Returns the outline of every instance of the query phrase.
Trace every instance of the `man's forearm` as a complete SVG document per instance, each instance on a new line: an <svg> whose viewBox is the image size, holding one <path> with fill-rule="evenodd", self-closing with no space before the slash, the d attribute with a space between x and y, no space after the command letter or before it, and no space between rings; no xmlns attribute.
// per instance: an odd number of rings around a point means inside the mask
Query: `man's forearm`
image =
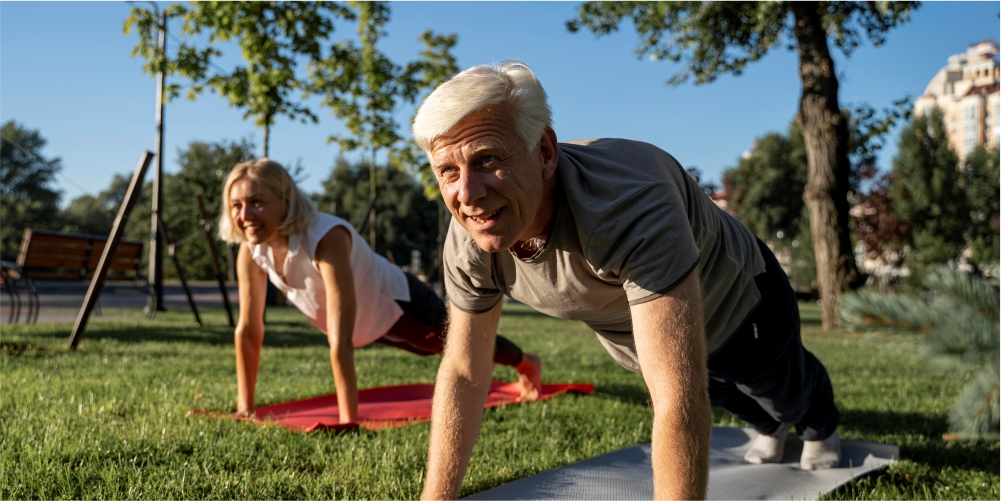
<svg viewBox="0 0 1001 501"><path fill-rule="evenodd" d="M489 373L484 376L478 374L471 377L446 367L444 360L436 382L433 406L431 436L426 480L422 499L456 499L481 425L484 405L489 387Z"/></svg>
<svg viewBox="0 0 1001 501"><path fill-rule="evenodd" d="M652 461L654 476L654 499L705 499L709 460L709 445L712 421L709 401L707 392L702 401L693 401L681 403L684 408L662 412L655 411L652 438Z"/></svg>

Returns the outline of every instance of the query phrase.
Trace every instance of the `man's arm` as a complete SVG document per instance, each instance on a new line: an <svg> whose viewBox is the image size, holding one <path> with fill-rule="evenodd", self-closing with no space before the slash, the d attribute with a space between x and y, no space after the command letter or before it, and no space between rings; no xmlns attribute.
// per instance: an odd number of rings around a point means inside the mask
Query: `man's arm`
<svg viewBox="0 0 1001 501"><path fill-rule="evenodd" d="M267 280L265 272L253 261L250 250L246 244L240 244L236 266L238 278L239 302L239 317L234 336L238 393L237 398L237 415L250 416L255 408L255 390L264 331L263 314Z"/></svg>
<svg viewBox="0 0 1001 501"><path fill-rule="evenodd" d="M350 266L351 236L348 230L341 225L330 230L318 243L315 254L316 263L324 283L326 300L326 321L331 363L338 401L339 417L340 423L356 423L358 419L358 394L353 352L353 331L356 312L356 301L352 271Z"/></svg>
<svg viewBox="0 0 1001 501"><path fill-rule="evenodd" d="M655 499L704 499L706 491L709 459L709 442L712 422L708 388L707 358L699 277L696 270L667 294L656 299L631 307L636 348L645 381L650 391L654 412L652 435L652 459Z"/></svg>
<svg viewBox="0 0 1001 501"><path fill-rule="evenodd" d="M437 376L432 409L432 425L426 479L422 499L456 499L482 422L483 411L493 369L493 355L496 332L503 302L499 302L494 308L482 314L470 314L450 305L447 344Z"/></svg>

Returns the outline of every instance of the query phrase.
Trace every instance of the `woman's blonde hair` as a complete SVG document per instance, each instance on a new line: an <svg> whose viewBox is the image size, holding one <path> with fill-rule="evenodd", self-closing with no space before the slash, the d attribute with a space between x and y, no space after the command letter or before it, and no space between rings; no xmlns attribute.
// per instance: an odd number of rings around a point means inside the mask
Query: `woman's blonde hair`
<svg viewBox="0 0 1001 501"><path fill-rule="evenodd" d="M313 201L301 191L283 166L267 158L240 162L229 173L224 184L219 224L219 237L224 241L231 243L241 243L246 241L242 230L234 224L230 210L231 201L230 196L231 187L237 181L245 178L259 183L259 185L269 190L283 201L285 216L279 227L279 235L290 235L302 232L308 227L317 210Z"/></svg>

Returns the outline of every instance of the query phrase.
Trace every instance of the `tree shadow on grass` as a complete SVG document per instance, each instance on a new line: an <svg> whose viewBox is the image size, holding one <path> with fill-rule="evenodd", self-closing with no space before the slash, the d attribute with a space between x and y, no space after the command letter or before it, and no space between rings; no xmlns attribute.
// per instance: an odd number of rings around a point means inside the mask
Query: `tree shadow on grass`
<svg viewBox="0 0 1001 501"><path fill-rule="evenodd" d="M892 434L907 435L923 435L931 437L939 437L947 431L948 425L945 416L923 414L912 412L897 412L886 410L875 410L841 409L841 427L867 434L880 435Z"/></svg>
<svg viewBox="0 0 1001 501"><path fill-rule="evenodd" d="M908 412L846 409L842 411L841 429L872 435L893 435L899 437L899 444L902 458L937 468L952 467L973 470L998 471L999 461L997 441L973 443L967 442L942 440L942 435L949 429L945 416Z"/></svg>
<svg viewBox="0 0 1001 501"><path fill-rule="evenodd" d="M153 323L149 325L137 324L94 323L86 328L81 339L81 343L105 339L128 343L151 342L173 342L196 343L211 345L233 345L233 328L226 326L192 326L160 325ZM278 323L280 324L266 324L263 345L267 347L297 347L328 346L326 335L309 324ZM55 339L63 338L68 342L71 329L56 328L49 332L35 335Z"/></svg>
<svg viewBox="0 0 1001 501"><path fill-rule="evenodd" d="M595 385L595 392L596 395L617 400L621 402L647 406L650 404L650 396L648 391L643 387L633 385L615 384L609 384Z"/></svg>

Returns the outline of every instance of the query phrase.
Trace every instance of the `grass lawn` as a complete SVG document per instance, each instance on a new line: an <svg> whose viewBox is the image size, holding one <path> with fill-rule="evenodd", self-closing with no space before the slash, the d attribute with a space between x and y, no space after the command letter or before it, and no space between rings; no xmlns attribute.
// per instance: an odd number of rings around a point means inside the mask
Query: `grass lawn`
<svg viewBox="0 0 1001 501"><path fill-rule="evenodd" d="M69 325L2 326L0 369L0 498L252 499L415 498L420 494L429 433L428 423L376 432L298 434L281 428L190 415L193 408L221 411L235 410L235 366L230 329L221 310L203 312L208 327L195 328L189 313L180 309L159 315L155 321L92 321L77 352L67 351ZM823 361L831 374L842 415L841 435L846 438L898 444L903 459L895 466L829 495L836 499L999 499L999 443L943 442L947 415L964 381L930 369L913 337L821 332L817 307L803 304L805 345ZM562 396L540 403L507 406L488 411L461 494L466 495L554 467L649 441L651 412L642 378L617 366L583 324L548 318L522 305L508 305L501 320L501 332L525 348L543 356L545 382L594 382L597 392L591 396ZM259 406L333 392L326 340L293 309L269 310L257 395ZM359 387L433 381L439 358L415 356L402 351L373 345L356 352ZM741 425L723 412L714 413L717 424ZM494 377L514 381L515 372L501 366Z"/></svg>

